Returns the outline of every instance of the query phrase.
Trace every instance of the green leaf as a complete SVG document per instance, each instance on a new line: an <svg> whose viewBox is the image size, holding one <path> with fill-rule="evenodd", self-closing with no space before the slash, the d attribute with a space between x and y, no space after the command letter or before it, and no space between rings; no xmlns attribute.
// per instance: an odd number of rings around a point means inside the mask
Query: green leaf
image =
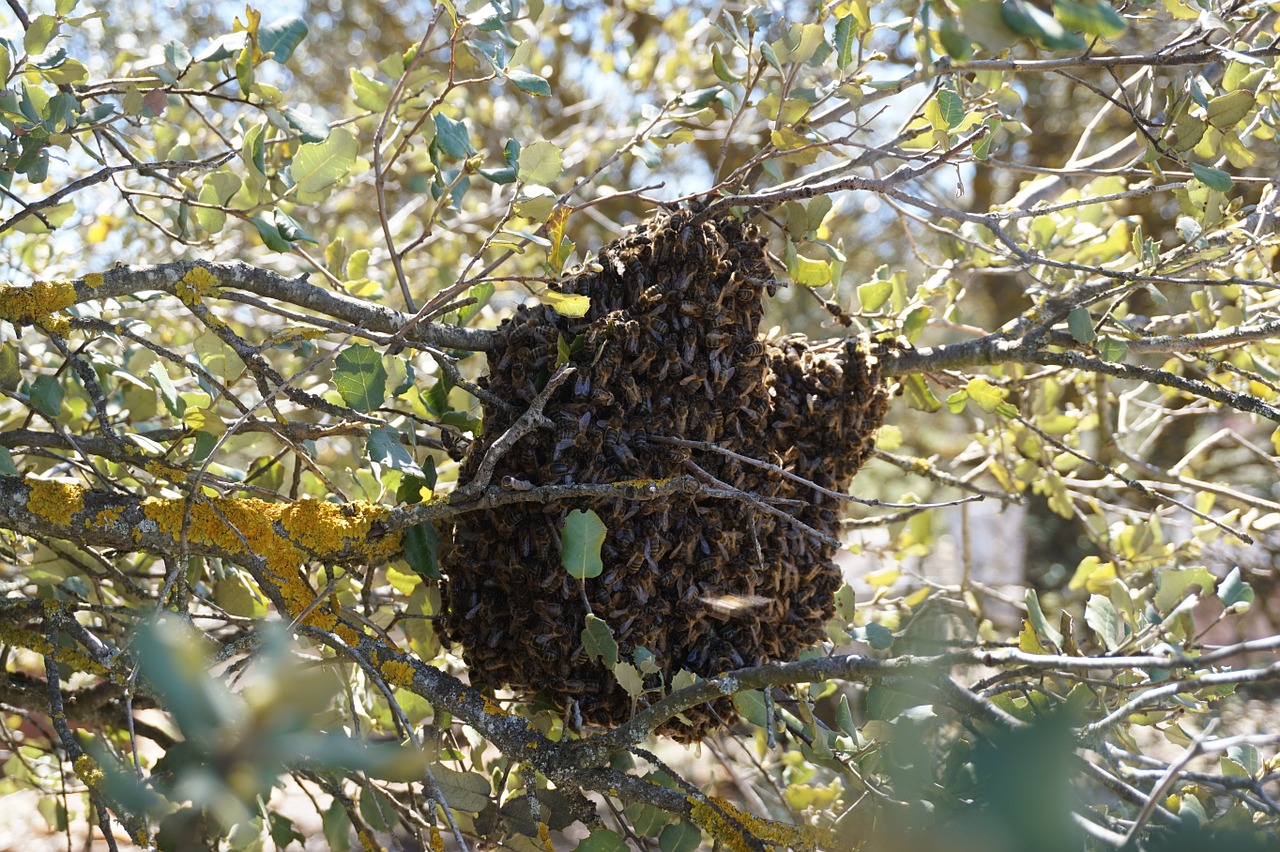
<svg viewBox="0 0 1280 852"><path fill-rule="evenodd" d="M391 426L380 426L370 430L365 452L372 463L418 477L424 477L423 472L401 440L400 432Z"/></svg>
<svg viewBox="0 0 1280 852"><path fill-rule="evenodd" d="M303 241L318 245L318 241L304 230L295 220L282 210L278 208L274 211L274 222L281 237L289 242Z"/></svg>
<svg viewBox="0 0 1280 852"><path fill-rule="evenodd" d="M835 715L835 722L837 727L845 734L851 736L856 735L857 727L853 718L847 694L842 694Z"/></svg>
<svg viewBox="0 0 1280 852"><path fill-rule="evenodd" d="M260 28L258 34L258 44L263 53L273 53L273 59L280 64L286 63L298 45L309 32L309 26L304 20L296 15L288 15Z"/></svg>
<svg viewBox="0 0 1280 852"><path fill-rule="evenodd" d="M300 146L292 161L291 173L300 191L309 193L318 192L331 186L346 176L355 163L358 149L357 138L345 128L334 128L325 141L317 143L307 143Z"/></svg>
<svg viewBox="0 0 1280 852"><path fill-rule="evenodd" d="M377 113L385 110L389 102L392 89L390 85L371 79L355 68L350 68L349 72L355 103L363 109Z"/></svg>
<svg viewBox="0 0 1280 852"><path fill-rule="evenodd" d="M893 293L893 284L891 280L874 280L858 286L857 295L862 311L873 312L877 311L886 303Z"/></svg>
<svg viewBox="0 0 1280 852"><path fill-rule="evenodd" d="M517 215L540 221L545 221L555 207L557 196L555 192L545 186L535 185L528 185L523 187L517 197L515 208Z"/></svg>
<svg viewBox="0 0 1280 852"><path fill-rule="evenodd" d="M764 695L760 690L744 690L734 694L732 698L735 707L745 720L758 727L769 727L769 722Z"/></svg>
<svg viewBox="0 0 1280 852"><path fill-rule="evenodd" d="M638 670L634 665L624 662L618 662L614 668L614 674L619 684L629 696L638 697L644 693L643 679Z"/></svg>
<svg viewBox="0 0 1280 852"><path fill-rule="evenodd" d="M1000 7L1001 16L1008 27L1018 34L1029 37L1050 49L1067 50L1080 50L1087 46L1085 40L1076 33L1068 32L1058 20L1025 0L1002 0Z"/></svg>
<svg viewBox="0 0 1280 852"><path fill-rule="evenodd" d="M603 569L601 550L607 529L597 514L591 510L584 511L576 509L569 512L561 533L562 555L562 564L571 577L581 580L599 577Z"/></svg>
<svg viewBox="0 0 1280 852"><path fill-rule="evenodd" d="M834 38L837 60L837 68L842 71L852 62L855 28L854 16L850 14L838 19L835 27Z"/></svg>
<svg viewBox="0 0 1280 852"><path fill-rule="evenodd" d="M1036 590L1032 589L1027 589L1025 596L1028 620L1036 634L1048 640L1056 646L1061 647L1063 636L1056 626L1052 625L1046 617L1040 604Z"/></svg>
<svg viewBox="0 0 1280 852"><path fill-rule="evenodd" d="M185 411L186 401L180 395L162 363L157 361L148 368L147 375L151 377L160 393L163 403L172 416L181 418Z"/></svg>
<svg viewBox="0 0 1280 852"><path fill-rule="evenodd" d="M854 633L855 638L865 642L875 650L884 650L890 647L893 641L893 635L891 630L878 622L871 622L864 626L857 628Z"/></svg>
<svg viewBox="0 0 1280 852"><path fill-rule="evenodd" d="M20 370L18 350L11 341L6 341L0 348L0 390L13 391L18 387L22 380L22 375Z"/></svg>
<svg viewBox="0 0 1280 852"><path fill-rule="evenodd" d="M441 765L434 765L430 768L439 785L449 808L470 813L479 813L491 802L491 786L487 777L481 774L457 771Z"/></svg>
<svg viewBox="0 0 1280 852"><path fill-rule="evenodd" d="M263 143L263 136L265 132L265 123L258 123L245 132L242 147L242 157L249 168L252 176L265 180L265 155Z"/></svg>
<svg viewBox="0 0 1280 852"><path fill-rule="evenodd" d="M242 185L239 177L229 172L219 171L208 175L202 184L199 199L200 203L222 207L232 198ZM224 227L227 215L225 211L211 207L196 207L195 214L197 221L202 228L215 236Z"/></svg>
<svg viewBox="0 0 1280 852"><path fill-rule="evenodd" d="M1228 192L1233 187L1233 179L1227 172L1195 163L1191 163L1190 168L1195 178L1209 188L1222 192Z"/></svg>
<svg viewBox="0 0 1280 852"><path fill-rule="evenodd" d="M1084 344L1090 344L1096 337L1093 320L1087 309L1081 306L1076 306L1071 309L1068 316L1068 328L1073 338L1078 342Z"/></svg>
<svg viewBox="0 0 1280 852"><path fill-rule="evenodd" d="M623 837L610 830L598 828L591 831L590 836L581 841L575 848L577 852L628 852L628 847Z"/></svg>
<svg viewBox="0 0 1280 852"><path fill-rule="evenodd" d="M461 121L457 121L437 112L434 116L436 131L434 143L448 157L461 160L477 154L469 138L469 132L465 123Z"/></svg>
<svg viewBox="0 0 1280 852"><path fill-rule="evenodd" d="M65 391L58 379L51 375L39 375L31 385L30 396L31 405L39 412L50 419L56 418L61 414Z"/></svg>
<svg viewBox="0 0 1280 852"><path fill-rule="evenodd" d="M1112 337L1104 337L1096 342L1096 348L1102 360L1111 363L1117 363L1124 360L1128 352L1128 344L1123 340Z"/></svg>
<svg viewBox="0 0 1280 852"><path fill-rule="evenodd" d="M519 70L514 70L507 73L508 78L522 91L540 97L550 96L551 92L551 87L546 79L530 72Z"/></svg>
<svg viewBox="0 0 1280 852"><path fill-rule="evenodd" d="M1095 594L1090 596L1086 606L1085 619L1087 623L1109 651L1115 651L1119 646L1124 633L1119 614L1108 597Z"/></svg>
<svg viewBox="0 0 1280 852"><path fill-rule="evenodd" d="M797 284L809 287L820 287L829 284L832 279L832 266L830 262L812 259L797 253L792 271L792 279Z"/></svg>
<svg viewBox="0 0 1280 852"><path fill-rule="evenodd" d="M1236 565L1220 583L1217 590L1217 596L1224 607L1237 612L1244 612L1251 608L1254 600L1254 592L1249 583L1243 581L1240 568Z"/></svg>
<svg viewBox="0 0 1280 852"><path fill-rule="evenodd" d="M424 522L407 527L404 536L404 555L407 563L418 575L431 580L441 579L438 561L440 541L439 533L431 522Z"/></svg>
<svg viewBox="0 0 1280 852"><path fill-rule="evenodd" d="M32 19L23 39L23 45L27 54L33 57L44 53L49 44L58 33L60 28L60 23L56 17L45 14L41 14Z"/></svg>
<svg viewBox="0 0 1280 852"><path fill-rule="evenodd" d="M1207 111L1207 119L1209 124L1221 130L1235 126L1251 112L1256 104L1256 98L1250 90L1238 89L1229 93L1212 99L1208 102Z"/></svg>
<svg viewBox="0 0 1280 852"><path fill-rule="evenodd" d="M520 180L530 184L547 185L560 176L563 167L562 152L554 144L544 141L538 141L522 149L519 154L518 163L518 175Z"/></svg>
<svg viewBox="0 0 1280 852"><path fill-rule="evenodd" d="M371 347L363 345L353 345L338 355L335 361L336 368L333 374L334 385L346 404L357 411L368 412L380 407L386 396L386 383L388 376L379 353Z"/></svg>
<svg viewBox="0 0 1280 852"><path fill-rule="evenodd" d="M319 143L324 141L329 137L330 129L327 123L304 112L292 106L286 106L281 111L287 123L299 132L301 138L304 143Z"/></svg>
<svg viewBox="0 0 1280 852"><path fill-rule="evenodd" d="M712 48L712 64L713 70L718 78L724 82L740 82L744 79L743 75L734 73L729 67L718 45L713 43Z"/></svg>
<svg viewBox="0 0 1280 852"><path fill-rule="evenodd" d="M17 475L19 472L7 447L0 446L0 475Z"/></svg>
<svg viewBox="0 0 1280 852"><path fill-rule="evenodd" d="M942 405L934 395L921 374L912 374L902 379L902 383L909 407L928 412L934 412L940 409Z"/></svg>
<svg viewBox="0 0 1280 852"><path fill-rule="evenodd" d="M253 216L251 220L255 226L264 243L273 250L288 253L291 249L290 243L281 234L278 227L261 216Z"/></svg>
<svg viewBox="0 0 1280 852"><path fill-rule="evenodd" d="M601 662L607 669L612 670L618 665L619 650L610 628L607 623L592 614L587 614L581 635L582 643L590 661L599 658Z"/></svg>
<svg viewBox="0 0 1280 852"><path fill-rule="evenodd" d="M351 821L343 807L341 801L335 798L325 811L322 818L322 829L326 842L327 847L334 852L346 852L351 848L349 836L352 830Z"/></svg>
<svg viewBox="0 0 1280 852"><path fill-rule="evenodd" d="M988 412L994 411L999 404L1004 401L1005 391L990 384L987 380L980 378L974 378L969 381L966 388L969 399L975 402Z"/></svg>
<svg viewBox="0 0 1280 852"><path fill-rule="evenodd" d="M1198 587L1200 597L1216 588L1215 579L1205 566L1184 569L1172 568L1157 571L1155 577L1157 589L1154 602L1158 610L1166 615L1185 598L1193 587Z"/></svg>
<svg viewBox="0 0 1280 852"><path fill-rule="evenodd" d="M949 128L955 128L964 120L965 112L963 101L957 92L944 88L939 90L936 99L943 118Z"/></svg>
<svg viewBox="0 0 1280 852"><path fill-rule="evenodd" d="M662 852L694 852L701 847L702 834L700 829L691 822L683 820L663 829L659 837L659 846Z"/></svg>
<svg viewBox="0 0 1280 852"><path fill-rule="evenodd" d="M1108 2L1077 2L1077 0L1054 0L1054 15L1065 27L1095 36L1110 39L1122 35L1126 29L1125 21Z"/></svg>

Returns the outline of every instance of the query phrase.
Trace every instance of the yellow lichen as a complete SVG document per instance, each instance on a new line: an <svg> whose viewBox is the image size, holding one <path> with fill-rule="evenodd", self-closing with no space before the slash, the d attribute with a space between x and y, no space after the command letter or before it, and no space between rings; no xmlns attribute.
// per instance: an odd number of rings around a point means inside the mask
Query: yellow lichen
<svg viewBox="0 0 1280 852"><path fill-rule="evenodd" d="M541 841L546 852L555 852L554 846L550 837L549 826L545 823L540 821L538 824L538 833Z"/></svg>
<svg viewBox="0 0 1280 852"><path fill-rule="evenodd" d="M174 292L183 303L189 306L194 307L202 302L203 297L215 295L218 289L218 280L213 274L203 267L195 267L186 273L175 286Z"/></svg>
<svg viewBox="0 0 1280 852"><path fill-rule="evenodd" d="M104 775L100 767L86 754L83 754L75 760L73 765L75 773L91 789L98 789L104 780Z"/></svg>
<svg viewBox="0 0 1280 852"><path fill-rule="evenodd" d="M143 463L143 469L154 476L160 478L177 483L185 482L187 478L187 473L184 469L165 463L161 461L152 459Z"/></svg>
<svg viewBox="0 0 1280 852"><path fill-rule="evenodd" d="M83 280L86 286L92 289L95 289L103 285L105 279L103 273L90 273L83 276Z"/></svg>
<svg viewBox="0 0 1280 852"><path fill-rule="evenodd" d="M44 656L51 656L57 662L65 665L74 671L104 676L109 673L106 667L84 654L67 647L54 646L41 634L10 624L0 623L0 644L27 649ZM56 602L51 602L56 609Z"/></svg>
<svg viewBox="0 0 1280 852"><path fill-rule="evenodd" d="M109 527L119 522L123 514L123 507L111 507L101 511L95 516L94 525L98 527Z"/></svg>
<svg viewBox="0 0 1280 852"><path fill-rule="evenodd" d="M73 515L84 508L84 488L75 484L52 480L44 480L29 478L25 481L29 490L27 508L32 514L62 526L69 526Z"/></svg>
<svg viewBox="0 0 1280 852"><path fill-rule="evenodd" d="M486 696L482 696L483 709L486 714L494 716L506 717L510 715L506 710L490 697Z"/></svg>
<svg viewBox="0 0 1280 852"><path fill-rule="evenodd" d="M384 677L388 682L398 686L407 687L411 686L415 673L414 667L405 662L397 660L389 660L382 663L379 668Z"/></svg>
<svg viewBox="0 0 1280 852"><path fill-rule="evenodd" d="M444 852L445 846L442 834L437 826L433 825L430 828L430 836L429 847L432 852Z"/></svg>
<svg viewBox="0 0 1280 852"><path fill-rule="evenodd" d="M811 827L801 827L762 818L741 810L723 798L711 797L709 801L715 806L688 796L691 807L691 819L714 839L735 852L746 852L752 847L748 842L748 835L766 843L765 849L769 850L790 848L802 852L817 852L822 833Z"/></svg>
<svg viewBox="0 0 1280 852"><path fill-rule="evenodd" d="M16 325L40 324L47 327L49 321L54 320L53 314L75 304L77 298L74 285L65 281L48 282L38 281L28 286L0 285L0 319L8 320Z"/></svg>
<svg viewBox="0 0 1280 852"><path fill-rule="evenodd" d="M374 543L365 543L374 524L390 512L387 507L363 502L340 504L305 498L291 503L270 503L252 498L201 498L190 506L189 540L210 544L233 554L262 557L271 573L290 578L302 563L309 560L328 562L359 556L373 562L383 561L398 553L401 546L400 534L391 534ZM141 504L144 515L156 524L159 531L177 537L182 530L188 502L181 498L170 499L148 498Z"/></svg>
<svg viewBox="0 0 1280 852"><path fill-rule="evenodd" d="M363 502L336 504L307 498L291 503L271 503L251 498L205 497L191 505L187 535L189 541L211 545L234 555L261 557L269 574L282 579L277 587L289 617L296 618L311 607L303 624L336 633L345 643L355 646L363 638L360 632L341 622L328 605L312 606L315 596L299 569L309 560L331 563L356 557L372 562L384 561L401 552L401 534L392 533L373 543L366 541L374 524L391 512L388 507ZM187 506L186 500L149 498L142 503L143 516L156 524L158 531L177 538L181 533Z"/></svg>

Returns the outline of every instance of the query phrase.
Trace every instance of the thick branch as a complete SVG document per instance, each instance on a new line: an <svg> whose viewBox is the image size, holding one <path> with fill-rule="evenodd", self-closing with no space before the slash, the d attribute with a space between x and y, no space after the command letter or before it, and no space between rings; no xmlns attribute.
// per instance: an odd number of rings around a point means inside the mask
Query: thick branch
<svg viewBox="0 0 1280 852"><path fill-rule="evenodd" d="M303 308L379 334L395 334L409 322L408 316L389 307L346 296L308 283L305 276L289 278L273 271L238 262L225 263L181 261L147 266L120 266L99 274L74 279L77 303L126 296L149 290L159 290L174 294L177 283L194 268L203 267L216 276L220 287L241 290ZM495 331L471 329L435 323L418 323L405 337L411 345L427 345L439 348L484 351L495 345L500 335Z"/></svg>

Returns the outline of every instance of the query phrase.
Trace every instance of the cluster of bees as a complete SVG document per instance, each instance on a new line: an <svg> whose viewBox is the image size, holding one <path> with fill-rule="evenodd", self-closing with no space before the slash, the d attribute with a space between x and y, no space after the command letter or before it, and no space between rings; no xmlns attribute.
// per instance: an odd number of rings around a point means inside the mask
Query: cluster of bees
<svg viewBox="0 0 1280 852"><path fill-rule="evenodd" d="M729 499L682 495L668 500L526 503L470 513L461 519L445 562L448 640L461 644L473 683L530 694L543 691L564 707L574 703L585 724L615 725L629 718L636 705L598 660L589 659L580 637L588 611L610 624L623 660L646 648L658 668L644 682L654 696L683 668L704 677L765 661L790 659L823 636L840 582L830 538L838 533L840 501L779 473L785 471L828 489L843 492L870 452L889 399L870 345L849 339L815 344L798 335L761 340L762 297L777 287L757 228L734 219L694 223L685 210L660 215L601 251L596 266L558 282L557 289L591 298L587 316L572 320L543 307L522 309L504 323L506 348L491 353L483 387L513 404L513 411L485 409L483 435L470 448L458 481L467 482L490 446L530 404L566 353L576 369L543 409L554 428L526 435L502 459L493 478L542 485L658 480L692 473L713 488L736 489L750 498ZM570 509L592 508L607 527L600 578L572 580L562 567L560 533ZM690 711L664 732L689 741L735 717L728 699ZM725 453L675 444L669 438L708 443L767 464L750 465Z"/></svg>

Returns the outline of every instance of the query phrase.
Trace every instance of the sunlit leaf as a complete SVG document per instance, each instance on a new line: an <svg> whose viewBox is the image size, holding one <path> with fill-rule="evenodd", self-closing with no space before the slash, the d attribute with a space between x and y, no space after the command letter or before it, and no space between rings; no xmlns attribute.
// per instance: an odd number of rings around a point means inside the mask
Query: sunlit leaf
<svg viewBox="0 0 1280 852"><path fill-rule="evenodd" d="M354 135L344 128L335 128L324 142L302 144L293 158L291 169L292 176L301 191L311 193L326 189L344 178L355 163L359 144Z"/></svg>
<svg viewBox="0 0 1280 852"><path fill-rule="evenodd" d="M560 175L562 168L562 155L560 149L548 142L539 141L526 146L520 151L518 161L518 175L520 180L533 184L548 185Z"/></svg>

